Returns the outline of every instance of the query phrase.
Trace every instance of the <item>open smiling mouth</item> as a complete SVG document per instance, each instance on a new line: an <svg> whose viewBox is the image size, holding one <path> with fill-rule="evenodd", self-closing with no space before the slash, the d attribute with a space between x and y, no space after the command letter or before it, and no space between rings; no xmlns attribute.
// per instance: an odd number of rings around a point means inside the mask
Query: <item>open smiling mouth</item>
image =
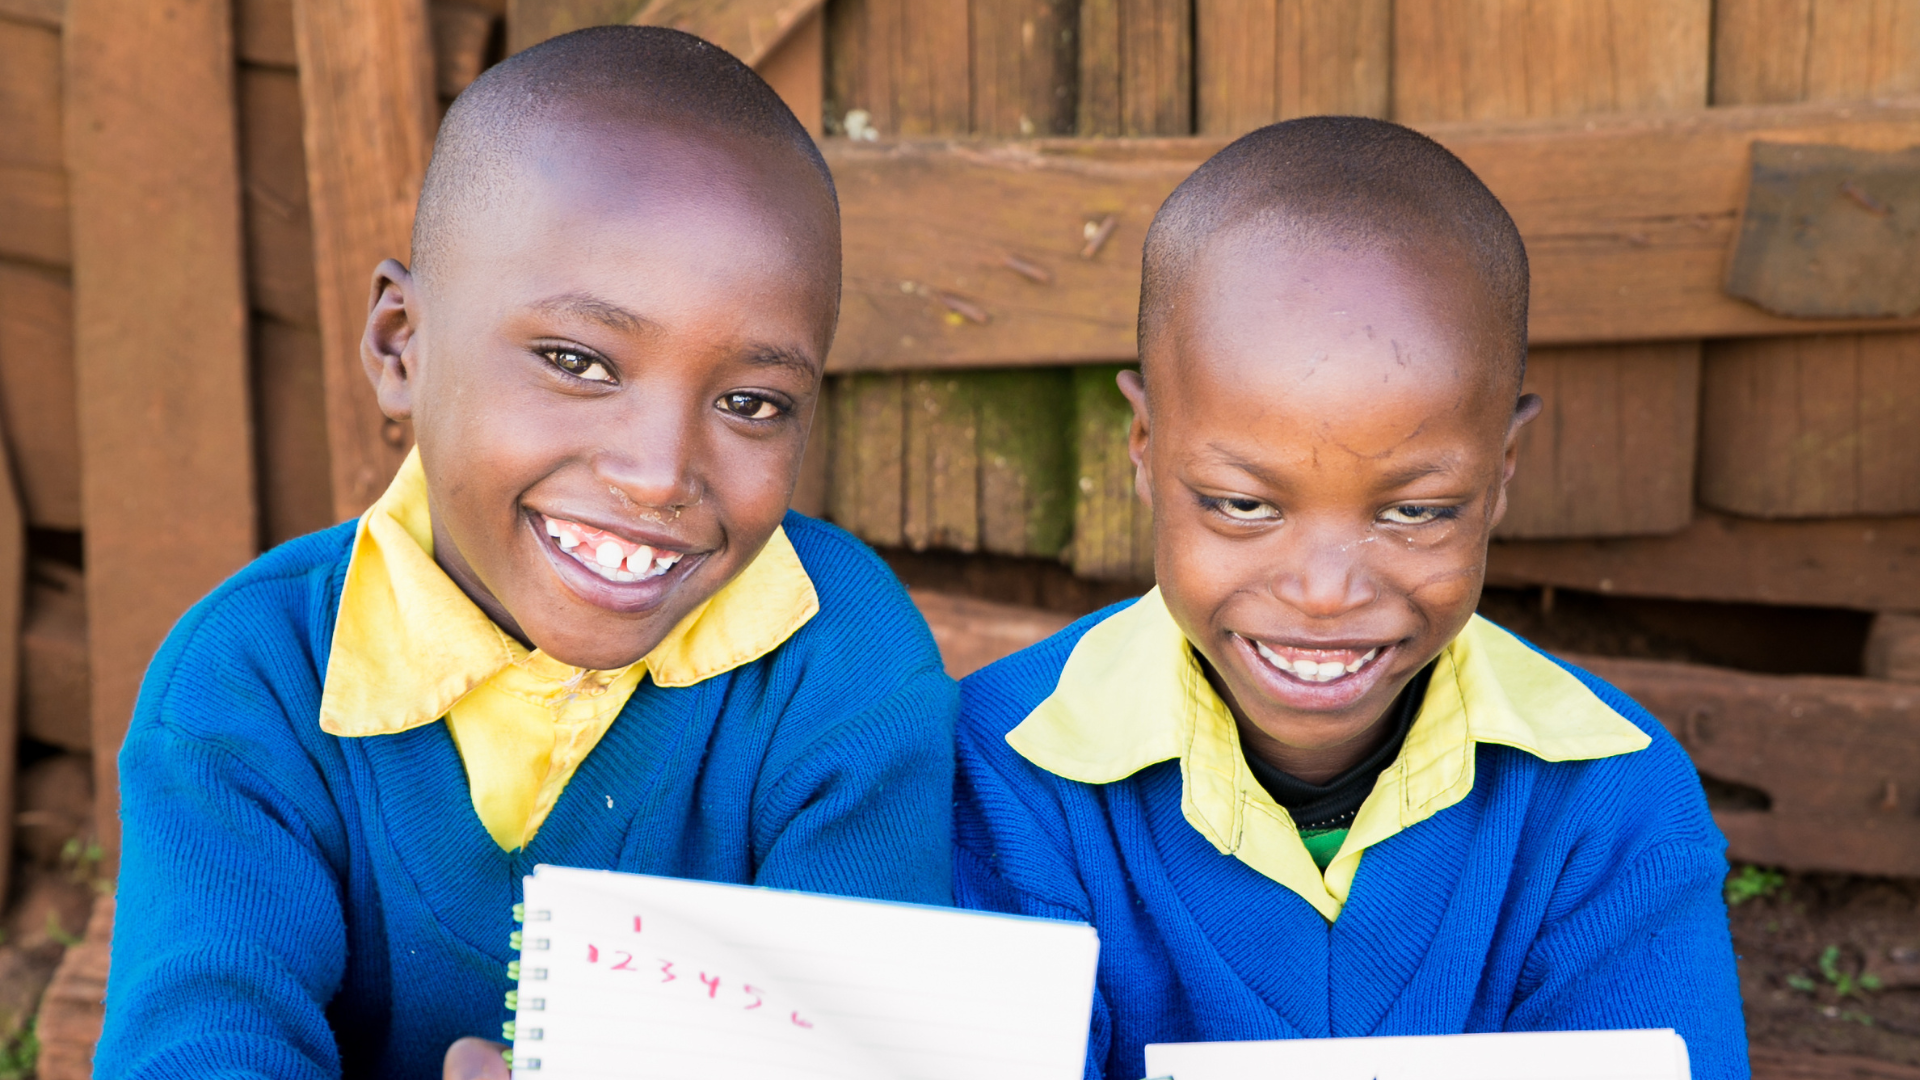
<svg viewBox="0 0 1920 1080"><path fill-rule="evenodd" d="M1359 673L1381 653L1379 646L1366 649L1310 649L1281 646L1277 649L1256 640L1254 644L1258 653L1272 667L1300 681L1317 685L1338 681Z"/></svg>
<svg viewBox="0 0 1920 1080"><path fill-rule="evenodd" d="M663 576L683 557L684 553L630 542L607 532L566 520L540 515L547 534L561 551L603 579L618 583L633 583Z"/></svg>

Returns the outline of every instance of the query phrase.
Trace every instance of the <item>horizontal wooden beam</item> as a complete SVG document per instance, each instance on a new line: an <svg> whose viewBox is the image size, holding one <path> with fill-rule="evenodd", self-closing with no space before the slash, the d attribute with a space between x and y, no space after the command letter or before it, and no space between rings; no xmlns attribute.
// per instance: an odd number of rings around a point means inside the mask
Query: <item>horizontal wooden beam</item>
<svg viewBox="0 0 1920 1080"><path fill-rule="evenodd" d="M1810 676L1768 676L1679 663L1594 657L1571 657L1639 701L1679 739L1703 775L1762 791L1770 803L1765 809L1722 809L1715 811L1732 859L1794 868L1896 876L1920 876L1920 686L1873 680Z"/></svg>
<svg viewBox="0 0 1920 1080"><path fill-rule="evenodd" d="M1224 141L1195 139L879 143L828 139L827 154L840 187L845 235L845 301L831 368L840 371L1113 361L1133 356L1141 244L1152 216L1167 194ZM1920 143L1920 105L1746 107L1563 120L1427 125L1425 130L1461 156L1505 202L1527 240L1533 271L1531 339L1541 345L1689 339L1920 326L1920 320L1806 320L1777 317L1722 293L1724 266L1746 188L1751 142L1817 142L1886 150Z"/></svg>
<svg viewBox="0 0 1920 1080"><path fill-rule="evenodd" d="M1920 610L1920 517L1860 518L1795 521L1764 521L1731 517L1700 509L1687 529L1671 536L1586 540L1494 542L1489 553L1487 584L1503 586L1548 585L1603 593L1694 600L1851 608L1862 610Z"/></svg>

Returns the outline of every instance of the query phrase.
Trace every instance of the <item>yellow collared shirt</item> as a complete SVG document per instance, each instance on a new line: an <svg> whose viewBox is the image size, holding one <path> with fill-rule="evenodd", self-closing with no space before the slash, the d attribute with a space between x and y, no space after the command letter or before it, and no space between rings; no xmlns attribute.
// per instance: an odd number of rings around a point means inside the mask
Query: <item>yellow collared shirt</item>
<svg viewBox="0 0 1920 1080"><path fill-rule="evenodd" d="M1477 614L1437 658L1426 697L1397 758L1381 774L1324 874L1313 861L1291 818L1251 775L1230 710L1208 682L1194 652L1156 590L1090 629L1073 648L1054 692L1006 736L1009 744L1032 764L1067 779L1094 784L1114 783L1158 762L1179 759L1183 781L1182 814L1213 846L1301 896L1331 922L1347 902L1363 851L1463 800L1473 787L1477 743L1512 746L1549 762L1595 759L1639 751L1652 740L1560 667Z"/></svg>
<svg viewBox="0 0 1920 1080"><path fill-rule="evenodd" d="M818 596L784 530L777 529L761 552L735 578L684 618L649 655L617 671L596 671L567 665L537 650L531 652L492 622L435 563L424 469L415 450L380 500L359 521L342 592L321 701L320 727L339 737L363 737L397 733L445 718L467 773L472 803L481 822L503 851L530 843L576 770L648 674L659 687L687 687L760 658L788 639L818 611Z"/></svg>

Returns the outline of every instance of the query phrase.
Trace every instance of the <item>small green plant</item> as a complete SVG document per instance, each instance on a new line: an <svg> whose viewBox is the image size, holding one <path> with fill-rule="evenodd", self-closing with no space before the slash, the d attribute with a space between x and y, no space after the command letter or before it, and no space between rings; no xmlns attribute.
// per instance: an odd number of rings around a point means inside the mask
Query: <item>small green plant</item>
<svg viewBox="0 0 1920 1080"><path fill-rule="evenodd" d="M1816 959L1815 966L1825 983L1838 999L1858 998L1864 1000L1868 994L1882 988L1882 979L1871 973L1856 973L1841 969L1840 962L1841 951L1839 945L1828 945ZM1792 990L1811 995L1822 985L1804 973L1794 973L1786 977L1786 983ZM1830 1010L1828 1015L1839 1015Z"/></svg>
<svg viewBox="0 0 1920 1080"><path fill-rule="evenodd" d="M105 894L113 892L113 883L110 879L99 876L96 872L105 854L96 840L75 836L66 841L60 855L61 864L73 882L88 885L96 892Z"/></svg>
<svg viewBox="0 0 1920 1080"><path fill-rule="evenodd" d="M32 1020L24 1029L14 1036L0 1043L0 1080L25 1080L33 1075L40 1047Z"/></svg>
<svg viewBox="0 0 1920 1080"><path fill-rule="evenodd" d="M1747 864L1732 872L1725 883L1724 894L1728 906L1737 906L1750 900L1770 896L1779 890L1784 883L1784 875L1778 870Z"/></svg>
<svg viewBox="0 0 1920 1080"><path fill-rule="evenodd" d="M48 936L64 947L70 948L81 943L81 937L68 932L61 923L58 913L54 911L47 912L46 929Z"/></svg>

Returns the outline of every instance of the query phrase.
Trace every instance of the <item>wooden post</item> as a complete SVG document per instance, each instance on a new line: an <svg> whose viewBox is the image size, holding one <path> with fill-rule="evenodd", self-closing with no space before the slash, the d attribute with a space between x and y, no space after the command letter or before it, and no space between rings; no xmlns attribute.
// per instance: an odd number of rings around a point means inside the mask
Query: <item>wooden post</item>
<svg viewBox="0 0 1920 1080"><path fill-rule="evenodd" d="M1387 115L1392 8L1390 0L1195 0L1196 127L1201 134L1236 136L1268 123L1312 114Z"/></svg>
<svg viewBox="0 0 1920 1080"><path fill-rule="evenodd" d="M382 258L408 258L413 213L430 153L435 123L434 79L425 0L295 0L295 40L299 61L309 196L311 208L334 514L341 520L359 515L379 496L407 453L412 435L405 425L386 420L361 366L359 345L367 313L372 272Z"/></svg>
<svg viewBox="0 0 1920 1080"><path fill-rule="evenodd" d="M147 662L178 616L256 552L256 535L234 87L233 14L228 0L168 0L132 5L105 0L70 0L65 33L66 152L73 210L75 337L89 611L97 822L110 867L117 859L117 755Z"/></svg>

